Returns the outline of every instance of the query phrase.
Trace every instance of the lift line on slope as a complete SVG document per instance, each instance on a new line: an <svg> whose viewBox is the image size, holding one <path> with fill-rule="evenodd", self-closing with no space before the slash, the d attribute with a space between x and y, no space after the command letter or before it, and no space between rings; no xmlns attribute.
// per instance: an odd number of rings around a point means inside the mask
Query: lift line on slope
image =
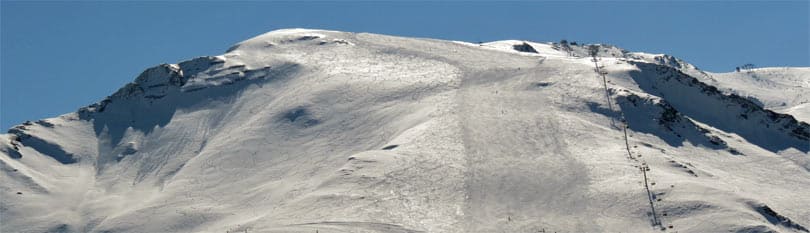
<svg viewBox="0 0 810 233"><path fill-rule="evenodd" d="M658 218L653 200L654 198L649 186L649 181L646 173L650 169L646 162L640 161L632 155L629 144L627 129L629 127L624 116L623 112L619 111L620 117L622 124L623 137L625 142L626 149L629 159L640 163L639 167L643 176L644 187L647 195L650 206L652 216L653 226L658 226L665 230L660 218ZM611 112L616 112L613 108L612 104L610 100L610 95L606 80L607 71L602 70L598 63L599 59L594 55L591 60L595 66L595 72L602 78L604 91L608 106ZM612 126L616 127L614 117L610 117Z"/></svg>

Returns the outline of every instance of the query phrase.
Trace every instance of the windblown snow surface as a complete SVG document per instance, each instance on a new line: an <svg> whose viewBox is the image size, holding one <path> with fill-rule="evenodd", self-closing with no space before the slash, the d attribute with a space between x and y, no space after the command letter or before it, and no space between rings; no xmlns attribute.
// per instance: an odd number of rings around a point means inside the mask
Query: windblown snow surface
<svg viewBox="0 0 810 233"><path fill-rule="evenodd" d="M319 30L289 29L270 32L235 45L224 54L149 68L132 82L100 102L58 117L23 123L0 135L0 232L562 232L807 232L810 225L810 125L810 68L766 68L730 73L708 73L671 56L629 52L602 44L595 60L584 45L570 46L570 52L553 43L501 41L480 44Z"/></svg>

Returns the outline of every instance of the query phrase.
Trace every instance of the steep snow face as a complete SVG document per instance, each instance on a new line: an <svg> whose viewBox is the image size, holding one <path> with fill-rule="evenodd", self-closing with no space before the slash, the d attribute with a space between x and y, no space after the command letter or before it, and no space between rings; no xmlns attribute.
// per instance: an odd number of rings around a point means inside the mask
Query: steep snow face
<svg viewBox="0 0 810 233"><path fill-rule="evenodd" d="M806 123L800 122L790 115L779 114L762 108L751 101L735 95L724 95L717 88L703 83L673 68L643 63L631 62L642 70L630 72L630 75L638 85L642 89L649 93L654 93L665 98L683 112L697 120L736 134L761 147L775 152L790 148L797 149L805 153L810 151L810 127ZM709 111L705 109L715 109L715 111Z"/></svg>
<svg viewBox="0 0 810 233"><path fill-rule="evenodd" d="M574 46L567 50L554 43L500 41L481 44L304 29L271 31L233 46L224 54L153 67L101 102L58 117L20 124L0 136L0 227L3 232L523 232L721 232L806 232L810 222L810 153L809 126L790 115L808 115L801 95L809 92L806 69L765 69L743 74L709 74L673 57L630 52L602 44L593 60L587 46ZM772 89L757 89L760 85L741 78L753 77L775 83ZM779 95L767 91L789 86L796 89Z"/></svg>
<svg viewBox="0 0 810 233"><path fill-rule="evenodd" d="M789 114L804 122L810 122L810 92L806 91L810 88L810 68L791 68L784 67L780 68L760 68L749 70L744 70L739 72L719 73L711 73L709 77L701 80L706 83L717 87L726 94L734 94L748 99L765 108L773 110L777 112Z"/></svg>

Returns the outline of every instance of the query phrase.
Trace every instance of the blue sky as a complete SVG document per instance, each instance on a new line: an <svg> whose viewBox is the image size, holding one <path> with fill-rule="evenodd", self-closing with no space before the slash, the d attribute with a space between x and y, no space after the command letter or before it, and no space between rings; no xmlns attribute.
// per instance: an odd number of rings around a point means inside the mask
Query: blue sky
<svg viewBox="0 0 810 233"><path fill-rule="evenodd" d="M701 2L694 1L662 2L619 1L615 2L376 2L180 2L17 2L1 1L0 6L0 127L5 129L23 121L56 116L100 100L133 79L144 69L160 63L174 63L197 56L221 54L233 44L270 30L297 27L459 40L472 42L508 39L522 39L536 41L558 41L562 39L580 42L613 44L629 50L671 54L710 71L729 71L739 64L751 63L761 66L810 66L810 18L808 1L776 2L733 1Z"/></svg>

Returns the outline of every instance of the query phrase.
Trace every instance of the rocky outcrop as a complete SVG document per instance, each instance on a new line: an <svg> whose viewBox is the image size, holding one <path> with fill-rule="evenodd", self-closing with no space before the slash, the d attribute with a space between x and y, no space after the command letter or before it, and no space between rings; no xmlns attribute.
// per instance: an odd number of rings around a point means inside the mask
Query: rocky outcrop
<svg viewBox="0 0 810 233"><path fill-rule="evenodd" d="M513 45L513 49L517 51L523 52L534 53L538 53L532 46L525 42L524 43L515 45Z"/></svg>
<svg viewBox="0 0 810 233"><path fill-rule="evenodd" d="M790 115L777 113L763 108L757 104L745 98L732 94L727 96L715 87L704 83L693 77L682 72L678 69L669 66L642 62L629 61L641 70L630 72L631 76L641 89L646 92L660 97L686 116L728 132L732 132L761 147L773 151L777 151L792 148L805 152L810 151L810 125L798 121Z"/></svg>
<svg viewBox="0 0 810 233"><path fill-rule="evenodd" d="M694 144L714 149L720 149L727 148L727 143L720 138L714 135L708 130L697 125L667 102L652 96L642 96L625 90L619 93L617 99L617 103L621 108L627 122L628 127L636 131L655 135L672 146L681 146L684 142L688 141Z"/></svg>

